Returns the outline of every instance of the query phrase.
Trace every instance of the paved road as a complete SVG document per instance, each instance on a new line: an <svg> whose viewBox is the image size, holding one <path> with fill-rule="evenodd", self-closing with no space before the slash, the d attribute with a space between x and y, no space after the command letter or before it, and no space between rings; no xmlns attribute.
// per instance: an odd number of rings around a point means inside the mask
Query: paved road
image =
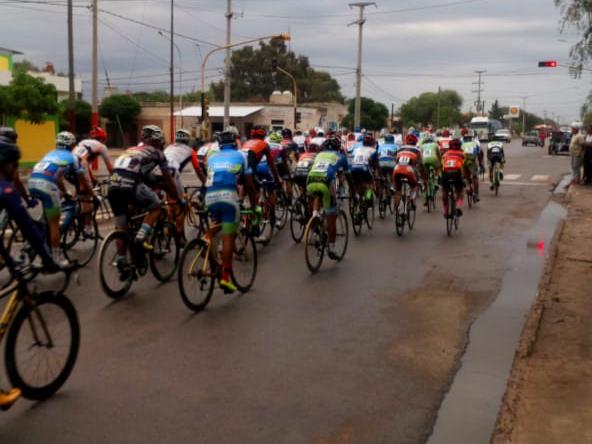
<svg viewBox="0 0 592 444"><path fill-rule="evenodd" d="M567 157L548 158L541 148L522 148L516 142L507 149L507 178L497 199L484 189L478 208L465 211L459 232L447 239L442 215L419 212L415 230L401 239L395 237L392 221L377 221L375 229L351 241L347 257L341 264L325 263L320 273L310 277L303 260L303 246L293 244L286 230L261 252L259 272L253 292L241 297L229 297L217 292L207 311L194 316L179 300L176 281L160 286L151 276L134 286L131 296L115 304L102 295L97 280L96 264L81 273L82 287L71 286L69 293L78 308L82 327L81 355L69 381L54 398L39 405L24 400L0 417L0 443L158 442L249 443L416 443L425 441L430 432L438 407L453 377L471 323L495 299L514 244L533 223L548 200L550 185L569 169Z"/></svg>

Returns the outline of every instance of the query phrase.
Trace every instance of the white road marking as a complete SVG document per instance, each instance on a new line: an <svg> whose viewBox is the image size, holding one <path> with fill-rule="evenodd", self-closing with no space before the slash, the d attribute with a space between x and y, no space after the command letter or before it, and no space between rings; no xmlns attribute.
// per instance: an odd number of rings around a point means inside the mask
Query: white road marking
<svg viewBox="0 0 592 444"><path fill-rule="evenodd" d="M515 180L519 179L522 175L520 174L504 174L504 180Z"/></svg>
<svg viewBox="0 0 592 444"><path fill-rule="evenodd" d="M548 180L550 176L546 175L535 175L530 178L530 181L535 181L544 182Z"/></svg>
<svg viewBox="0 0 592 444"><path fill-rule="evenodd" d="M545 186L548 184L541 182L505 182L505 180L501 183L502 189L504 185L521 186Z"/></svg>

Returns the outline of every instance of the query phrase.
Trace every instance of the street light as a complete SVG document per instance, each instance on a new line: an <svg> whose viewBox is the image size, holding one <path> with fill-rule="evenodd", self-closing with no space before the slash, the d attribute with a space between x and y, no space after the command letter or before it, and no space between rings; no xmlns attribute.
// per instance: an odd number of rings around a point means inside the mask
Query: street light
<svg viewBox="0 0 592 444"><path fill-rule="evenodd" d="M183 116L182 112L183 108L183 103L182 80L182 64L183 66L181 52L180 48L176 42L172 41L173 44L176 48L180 63L179 64L179 86L180 94L179 105L181 112L181 125L183 128ZM161 31L157 31L159 35L168 40L171 41L169 37ZM171 85L171 101L174 101L173 91L174 93L173 85ZM171 140L174 139L174 135L172 134Z"/></svg>
<svg viewBox="0 0 592 444"><path fill-rule="evenodd" d="M265 40L276 40L289 41L291 38L288 33L284 33L280 34L277 34L250 39L217 47L210 50L203 58L201 65L200 73L201 77L200 82L200 91L202 112L200 130L202 142L209 137L210 130L209 126L210 126L209 118L204 99L205 91L205 71L207 62L209 58L213 53L234 47Z"/></svg>
<svg viewBox="0 0 592 444"><path fill-rule="evenodd" d="M289 77L292 81L293 85L293 95L294 129L296 129L297 121L297 98L298 92L296 80L294 76L290 73L277 65L277 59L272 59L272 66L273 70L276 70L284 74Z"/></svg>

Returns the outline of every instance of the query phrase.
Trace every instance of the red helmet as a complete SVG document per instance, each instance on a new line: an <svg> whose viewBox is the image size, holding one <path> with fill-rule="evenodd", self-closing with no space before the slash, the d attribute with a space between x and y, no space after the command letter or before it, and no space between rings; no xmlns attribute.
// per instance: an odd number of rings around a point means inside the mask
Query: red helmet
<svg viewBox="0 0 592 444"><path fill-rule="evenodd" d="M459 138L455 138L451 140L449 144L449 149L458 150L460 150L462 146L462 143L460 139Z"/></svg>
<svg viewBox="0 0 592 444"><path fill-rule="evenodd" d="M375 144L375 140L372 134L368 133L367 132L364 136L364 138L363 142L365 146L374 146Z"/></svg>
<svg viewBox="0 0 592 444"><path fill-rule="evenodd" d="M441 134L442 137L450 137L450 131L446 129L442 131Z"/></svg>
<svg viewBox="0 0 592 444"><path fill-rule="evenodd" d="M102 128L97 126L97 127L92 128L89 134L90 137L97 140L104 142L107 140L107 132L103 129Z"/></svg>
<svg viewBox="0 0 592 444"><path fill-rule="evenodd" d="M416 136L413 134L408 134L405 139L405 144L414 146L417 144L418 140L417 136Z"/></svg>
<svg viewBox="0 0 592 444"><path fill-rule="evenodd" d="M251 139L252 138L264 139L266 135L266 132L264 128L256 126L250 132Z"/></svg>
<svg viewBox="0 0 592 444"><path fill-rule="evenodd" d="M462 128L461 131L461 135L464 136L468 135L469 132L467 128Z"/></svg>

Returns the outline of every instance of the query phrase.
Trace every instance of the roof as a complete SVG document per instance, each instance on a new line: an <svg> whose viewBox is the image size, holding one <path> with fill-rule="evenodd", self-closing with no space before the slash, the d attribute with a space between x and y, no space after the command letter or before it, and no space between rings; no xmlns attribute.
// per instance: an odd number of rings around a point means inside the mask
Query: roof
<svg viewBox="0 0 592 444"><path fill-rule="evenodd" d="M229 113L229 117L239 118L246 117L262 110L264 106L230 106ZM191 106L193 107L188 107L174 113L175 116L180 117L201 117L201 106ZM224 106L209 106L209 117L224 117Z"/></svg>
<svg viewBox="0 0 592 444"><path fill-rule="evenodd" d="M6 48L0 47L0 53L8 53L14 55L23 55L23 53L19 51L13 50Z"/></svg>

